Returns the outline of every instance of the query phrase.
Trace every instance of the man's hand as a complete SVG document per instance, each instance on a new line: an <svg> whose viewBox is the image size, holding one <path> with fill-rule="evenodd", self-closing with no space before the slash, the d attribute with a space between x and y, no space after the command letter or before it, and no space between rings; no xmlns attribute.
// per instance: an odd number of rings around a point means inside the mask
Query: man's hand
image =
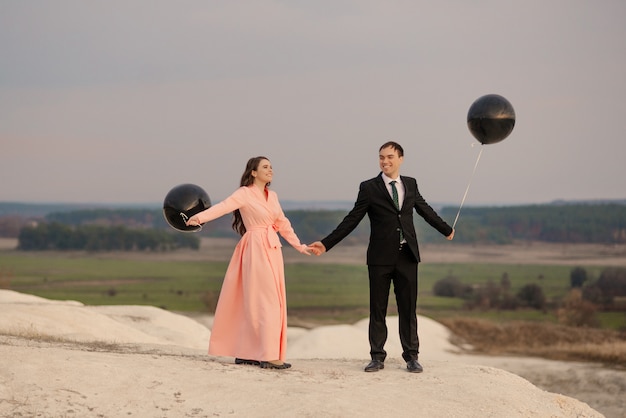
<svg viewBox="0 0 626 418"><path fill-rule="evenodd" d="M317 241L309 245L309 247L314 254L318 256L327 251L326 250L325 246L319 241Z"/></svg>

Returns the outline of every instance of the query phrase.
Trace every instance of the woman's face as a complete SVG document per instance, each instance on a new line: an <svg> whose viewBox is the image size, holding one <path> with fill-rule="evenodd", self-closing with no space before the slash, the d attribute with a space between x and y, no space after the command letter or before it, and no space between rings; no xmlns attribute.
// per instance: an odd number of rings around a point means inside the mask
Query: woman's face
<svg viewBox="0 0 626 418"><path fill-rule="evenodd" d="M259 163L257 169L252 171L252 174L255 178L255 182L261 182L264 184L270 183L272 181L273 171L270 161L266 159L262 159Z"/></svg>

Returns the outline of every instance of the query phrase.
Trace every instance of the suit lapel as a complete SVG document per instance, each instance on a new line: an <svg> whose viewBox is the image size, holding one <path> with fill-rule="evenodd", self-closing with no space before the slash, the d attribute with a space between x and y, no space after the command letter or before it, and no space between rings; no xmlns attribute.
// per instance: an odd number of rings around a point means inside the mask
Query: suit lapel
<svg viewBox="0 0 626 418"><path fill-rule="evenodd" d="M382 195L384 195L386 200L391 206L393 208L397 210L392 198L382 177L382 172L378 177L378 178L375 184L376 184L378 191Z"/></svg>
<svg viewBox="0 0 626 418"><path fill-rule="evenodd" d="M400 176L400 181L402 182L404 190L402 205L401 207L404 208L409 194L409 189L406 178L405 178L402 176Z"/></svg>

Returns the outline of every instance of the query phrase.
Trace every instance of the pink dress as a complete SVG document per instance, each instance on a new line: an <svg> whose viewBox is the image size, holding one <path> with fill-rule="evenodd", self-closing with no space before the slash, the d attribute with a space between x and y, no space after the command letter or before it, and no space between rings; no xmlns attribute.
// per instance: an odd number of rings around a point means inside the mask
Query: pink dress
<svg viewBox="0 0 626 418"><path fill-rule="evenodd" d="M284 214L275 192L267 189L265 194L256 185L241 187L223 201L196 215L202 224L239 209L247 231L242 237L236 246L225 275L216 309L209 346L209 354L219 356L228 356L262 361L285 360L287 336L287 315L283 257L279 238L277 232L298 251L304 252L308 246L300 243L289 221Z"/></svg>

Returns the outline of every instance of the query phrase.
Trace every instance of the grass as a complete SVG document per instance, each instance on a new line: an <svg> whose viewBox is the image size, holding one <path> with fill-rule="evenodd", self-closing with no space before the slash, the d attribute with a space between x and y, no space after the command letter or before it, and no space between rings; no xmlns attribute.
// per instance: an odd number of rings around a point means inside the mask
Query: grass
<svg viewBox="0 0 626 418"><path fill-rule="evenodd" d="M569 277L573 266L472 263L420 264L418 311L446 325L460 338L482 352L498 354L503 352L542 356L548 358L606 362L626 367L626 336L614 330L626 329L626 314L622 312L599 312L598 317L602 329L581 329L558 326L554 309L545 312L530 310L501 311L465 310L461 299L433 296L432 288L436 281L453 275L466 284L497 283L506 275L513 293L528 283L538 283L554 307L569 289ZM173 311L192 312L213 312L227 266L227 262L183 261L164 257L147 260L140 257L106 258L92 254L26 253L14 251L0 251L0 287L56 300L76 300L89 305L152 305ZM290 325L309 326L340 323L353 323L367 316L369 311L369 296L367 267L363 265L296 263L285 265L288 307ZM587 270L590 279L597 277L604 267L580 266ZM574 341L562 338L564 332L579 336ZM391 291L389 312L395 314L395 305Z"/></svg>
<svg viewBox="0 0 626 418"><path fill-rule="evenodd" d="M227 262L187 261L173 260L166 257L148 260L137 258L104 258L97 255L84 253L26 253L14 251L0 251L0 287L57 300L76 300L91 305L151 305L174 311L199 312L211 312L214 308L227 266ZM437 319L459 315L503 321L517 319L554 322L555 316L536 311L464 311L462 299L435 297L432 290L436 280L453 275L466 284L499 283L504 275L508 278L513 293L528 283L540 284L549 302L556 304L568 291L571 266L490 264L486 263L455 263L451 264L420 264L418 309L420 313ZM285 265L288 308L291 316L310 323L353 322L367 316L369 299L367 267L362 265L298 263ZM612 312L600 314L601 326L615 329L626 326L626 316ZM586 267L589 277L597 277L602 267ZM392 291L390 299L390 312L395 309Z"/></svg>
<svg viewBox="0 0 626 418"><path fill-rule="evenodd" d="M500 324L485 319L465 318L458 318L441 319L441 323L448 327L455 336L457 345L466 346L471 346L471 351L496 355L503 354L515 354L527 356L534 356L557 360L590 361L626 367L626 337L622 334L602 329L574 328L560 325L523 321L512 321Z"/></svg>
<svg viewBox="0 0 626 418"><path fill-rule="evenodd" d="M0 283L7 283L2 287L51 299L64 300L76 300L91 305L122 305L131 304L159 306L166 309L184 311L203 311L207 308L203 303L203 296L208 292L219 292L226 267L226 262L209 263L189 262L103 259L90 255L69 258L41 253L36 256L14 252L10 253L0 253L0 274L3 278Z"/></svg>

